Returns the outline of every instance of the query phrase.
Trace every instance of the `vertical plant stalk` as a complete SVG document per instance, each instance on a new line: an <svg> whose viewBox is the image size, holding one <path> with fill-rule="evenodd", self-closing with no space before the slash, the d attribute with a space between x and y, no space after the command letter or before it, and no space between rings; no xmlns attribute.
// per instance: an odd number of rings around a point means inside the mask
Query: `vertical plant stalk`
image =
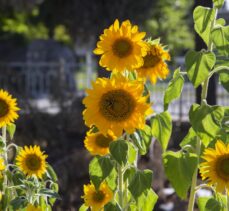
<svg viewBox="0 0 229 211"><path fill-rule="evenodd" d="M192 179L192 183L191 188L189 202L188 207L188 211L193 211L195 200L195 189L197 181L198 169L200 153L201 145L201 141L198 137L196 148L196 153L198 157L197 167L196 168L193 175ZM208 92L208 88L209 80L211 76L211 74L209 74L209 75L205 81L203 82L202 87L201 100L201 104L202 106L205 102L206 104L206 100ZM213 51L213 43L211 39L210 34L209 36L208 51ZM212 22L211 27L211 31L214 27L218 12L218 10L219 9L215 8L215 16L213 21Z"/></svg>
<svg viewBox="0 0 229 211"><path fill-rule="evenodd" d="M121 210L124 210L124 199L123 195L124 197L123 192L123 177L122 166L118 164L118 190L119 200L119 204L121 208Z"/></svg>
<svg viewBox="0 0 229 211"><path fill-rule="evenodd" d="M3 154L4 164L6 168L5 169L3 173L3 193L6 194L7 184L8 183L7 178L6 172L8 167L8 160L7 147L6 132L6 126L3 126L2 131L2 139L4 143Z"/></svg>

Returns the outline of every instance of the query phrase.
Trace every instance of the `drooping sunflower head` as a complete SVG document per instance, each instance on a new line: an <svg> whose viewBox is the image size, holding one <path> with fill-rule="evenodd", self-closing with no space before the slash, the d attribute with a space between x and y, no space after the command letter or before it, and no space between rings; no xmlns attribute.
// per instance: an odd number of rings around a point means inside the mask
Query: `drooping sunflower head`
<svg viewBox="0 0 229 211"><path fill-rule="evenodd" d="M14 98L7 92L1 89L0 92L0 127L6 126L14 122L18 117L17 111L20 109L17 106L17 100Z"/></svg>
<svg viewBox="0 0 229 211"><path fill-rule="evenodd" d="M5 163L3 158L1 156L0 159L0 171L4 171L5 169Z"/></svg>
<svg viewBox="0 0 229 211"><path fill-rule="evenodd" d="M139 32L136 25L132 26L129 20L125 21L120 25L118 20L115 20L114 24L109 27L109 28L104 30L104 33L100 36L100 40L97 44L97 48L94 50L94 54L101 55L101 58L99 64L103 67L110 71L112 70L120 72L126 70L130 71L135 69L139 67L143 64L143 58L141 57L146 56L147 46L142 39L145 37L145 32Z"/></svg>
<svg viewBox="0 0 229 211"><path fill-rule="evenodd" d="M207 180L208 184L213 186L215 187L217 192L224 192L226 188L228 191L229 189L229 145L225 145L221 140L218 140L215 145L215 149L211 148L209 148L205 149L204 154L202 157L205 161L200 164L200 173L203 180Z"/></svg>
<svg viewBox="0 0 229 211"><path fill-rule="evenodd" d="M84 141L85 146L89 152L93 155L99 155L103 156L109 153L109 146L111 142L116 140L116 138L113 133L112 131L109 131L107 135L105 135L102 133L98 132L94 133L91 131L89 131Z"/></svg>
<svg viewBox="0 0 229 211"><path fill-rule="evenodd" d="M100 211L107 203L111 201L113 197L113 193L110 188L109 188L105 182L103 182L100 186L98 190L96 190L93 184L84 185L84 195L83 197L86 205L90 207L92 211Z"/></svg>
<svg viewBox="0 0 229 211"><path fill-rule="evenodd" d="M109 130L113 131L114 135L118 137L121 136L124 130L128 132L129 134L133 133L135 129L142 129L145 125L145 117L152 112L151 106L146 102L148 98L142 96L144 88L144 84L140 81L136 80L130 81L126 78L120 74L115 74L111 79L103 78L98 78L94 84L93 82L93 88L86 91L88 94L83 101L86 107L83 113L84 119L87 126L91 127L94 125L98 128L100 132L106 135Z"/></svg>
<svg viewBox="0 0 229 211"><path fill-rule="evenodd" d="M29 147L25 146L24 149L20 150L19 153L16 158L16 163L19 168L22 172L28 176L35 176L39 178L43 178L42 177L45 172L47 167L46 161L47 155L45 155L42 151L41 153L40 147L35 145L36 146L31 146Z"/></svg>
<svg viewBox="0 0 229 211"><path fill-rule="evenodd" d="M42 211L41 207L33 205L34 204L28 204L26 208L26 211Z"/></svg>
<svg viewBox="0 0 229 211"><path fill-rule="evenodd" d="M148 79L154 84L156 83L158 78L161 79L165 79L169 73L169 70L167 65L165 61L168 60L170 60L170 56L168 52L169 51L164 50L163 46L162 46L159 44L154 44L147 42L148 48L147 54L143 57L143 59L144 61L142 66L137 69L138 76L142 78Z"/></svg>

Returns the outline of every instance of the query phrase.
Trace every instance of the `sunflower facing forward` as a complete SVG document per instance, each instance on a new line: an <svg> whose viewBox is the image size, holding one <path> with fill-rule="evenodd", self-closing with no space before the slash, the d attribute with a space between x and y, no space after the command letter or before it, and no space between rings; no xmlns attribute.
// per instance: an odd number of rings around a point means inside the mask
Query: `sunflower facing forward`
<svg viewBox="0 0 229 211"><path fill-rule="evenodd" d="M99 61L100 66L104 67L108 70L112 71L111 70L120 72L124 70L128 70L130 71L135 69L139 67L143 64L143 58L141 57L146 56L147 46L142 39L145 37L145 32L139 32L136 25L132 26L129 20L125 21L120 25L118 20L115 20L114 24L109 27L109 28L104 30L104 33L100 36L100 40L97 44L97 48L94 50L94 54L101 55L100 63Z"/></svg>
<svg viewBox="0 0 229 211"><path fill-rule="evenodd" d="M93 155L99 155L103 156L109 153L109 144L116 139L112 131L109 131L107 135L105 135L99 132L94 133L91 131L89 131L84 141L85 146L89 152Z"/></svg>
<svg viewBox="0 0 229 211"><path fill-rule="evenodd" d="M106 134L109 130L113 131L114 135L118 137L122 135L124 129L130 134L134 132L136 128L141 130L145 125L145 117L152 112L150 104L146 103L147 97L143 97L142 95L144 88L144 86L142 82L136 80L130 81L126 78L120 74L115 74L111 79L103 78L99 78L92 84L93 88L86 90L88 95L83 101L86 107L83 113L84 119L87 126L91 127L94 125L98 128L101 133Z"/></svg>
<svg viewBox="0 0 229 211"><path fill-rule="evenodd" d="M207 179L209 185L211 185L215 187L217 192L221 192L222 194L225 190L229 191L229 145L225 145L221 140L218 140L215 145L215 149L211 148L209 148L205 149L204 153L205 154L201 157L206 161L200 164L200 172L203 180Z"/></svg>
<svg viewBox="0 0 229 211"><path fill-rule="evenodd" d="M46 170L47 166L46 161L47 155L43 154L43 152L41 152L40 147L35 145L34 147L30 146L30 147L25 146L24 149L20 150L19 153L16 158L16 163L17 165L23 173L29 176L35 176L41 179Z"/></svg>
<svg viewBox="0 0 229 211"><path fill-rule="evenodd" d="M104 182L100 185L99 190L96 190L93 184L84 185L84 195L83 197L86 205L90 207L92 211L100 211L107 203L111 201L113 197L113 193L110 189L105 182Z"/></svg>
<svg viewBox="0 0 229 211"><path fill-rule="evenodd" d="M147 42L148 48L147 55L143 57L144 62L142 66L141 67L137 69L138 76L142 78L147 78L154 84L156 83L158 78L161 79L165 79L169 73L169 70L167 65L165 62L166 60L170 60L170 56L168 52L165 50L163 48L160 44L154 44Z"/></svg>
<svg viewBox="0 0 229 211"><path fill-rule="evenodd" d="M11 98L13 97L7 92L1 89L0 92L0 127L6 126L14 122L18 117L17 111L20 109L17 106L17 102L15 98Z"/></svg>

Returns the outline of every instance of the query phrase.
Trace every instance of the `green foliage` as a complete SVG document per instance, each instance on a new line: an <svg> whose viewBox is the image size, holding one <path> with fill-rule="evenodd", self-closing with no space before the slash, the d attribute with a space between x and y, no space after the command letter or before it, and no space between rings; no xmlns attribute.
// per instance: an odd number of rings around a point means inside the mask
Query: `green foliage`
<svg viewBox="0 0 229 211"><path fill-rule="evenodd" d="M223 70L225 71L221 71L219 74L219 79L221 84L227 91L228 93L229 91L229 70Z"/></svg>
<svg viewBox="0 0 229 211"><path fill-rule="evenodd" d="M109 157L101 157L97 156L90 162L89 169L90 178L94 185L96 189L98 189L100 185L106 177L108 177L111 172L113 168L113 164Z"/></svg>
<svg viewBox="0 0 229 211"><path fill-rule="evenodd" d="M211 37L217 49L219 54L222 55L229 56L229 26L222 26L214 29L211 34Z"/></svg>
<svg viewBox="0 0 229 211"><path fill-rule="evenodd" d="M190 153L185 153L181 151L175 152L169 151L163 154L163 161L166 175L174 189L175 189L178 196L184 199L187 197L187 193L190 186L191 186L193 174L197 166L198 159L196 154Z"/></svg>
<svg viewBox="0 0 229 211"><path fill-rule="evenodd" d="M209 197L202 197L198 198L198 206L200 211L225 211L226 209L226 197L223 197L221 196L217 198Z"/></svg>
<svg viewBox="0 0 229 211"><path fill-rule="evenodd" d="M141 155L145 155L147 153L151 143L152 137L151 130L151 126L150 128L147 124L144 129L145 130L138 130L131 135L131 137L135 145L138 149Z"/></svg>
<svg viewBox="0 0 229 211"><path fill-rule="evenodd" d="M142 193L138 198L137 202L137 206L135 207L134 207L133 211L140 210L149 211L153 210L154 207L157 201L158 197L156 193L151 189L153 188L151 188L147 190Z"/></svg>
<svg viewBox="0 0 229 211"><path fill-rule="evenodd" d="M199 86L208 76L209 73L213 67L216 59L214 53L210 52L206 52L204 51L198 52L191 50L186 54L185 61L186 67L189 80L192 82L195 88Z"/></svg>
<svg viewBox="0 0 229 211"><path fill-rule="evenodd" d="M220 9L223 5L225 1L226 0L213 0L214 6Z"/></svg>
<svg viewBox="0 0 229 211"><path fill-rule="evenodd" d="M146 21L145 28L148 34L154 38L161 37L162 43L166 43L169 47L170 51L172 55L178 55L183 54L184 49L193 48L194 46L194 38L193 34L190 29L189 24L191 25L192 20L190 18L190 12L193 2L188 0L180 0L179 2L175 0L161 0L156 2L154 7L152 7L152 17Z"/></svg>
<svg viewBox="0 0 229 211"><path fill-rule="evenodd" d="M126 164L127 160L128 150L128 143L127 145L126 141L122 140L118 140L116 141L111 143L109 149L110 147L110 152L113 158L121 165L122 165Z"/></svg>
<svg viewBox="0 0 229 211"><path fill-rule="evenodd" d="M13 139L15 131L16 131L16 125L15 124L11 124L7 126L7 130L9 134L11 141Z"/></svg>
<svg viewBox="0 0 229 211"><path fill-rule="evenodd" d="M168 111L164 111L166 112L163 112L154 116L150 119L151 123L151 127L152 129L151 131L153 136L159 141L163 150L165 151L167 147L171 135L172 129L172 120L170 115Z"/></svg>
<svg viewBox="0 0 229 211"><path fill-rule="evenodd" d="M198 135L201 139L204 145L207 146L212 139L220 132L221 124L222 120L224 116L224 110L222 107L218 106L211 106L204 104L203 105L193 104L190 110L189 115L191 125L194 130Z"/></svg>
<svg viewBox="0 0 229 211"><path fill-rule="evenodd" d="M195 25L194 26L195 30L200 36L203 39L207 46L209 44L209 40L211 29L212 21L214 20L215 16L215 9L206 8L206 7L205 7L200 6L196 7L193 14L194 22Z"/></svg>
<svg viewBox="0 0 229 211"><path fill-rule="evenodd" d="M184 79L182 75L180 74L180 70L179 68L174 72L172 80L169 83L167 88L165 92L164 99L164 110L167 110L168 108L169 103L175 99L179 98L181 94L183 87L184 83Z"/></svg>
<svg viewBox="0 0 229 211"><path fill-rule="evenodd" d="M187 145L195 146L195 145L197 141L197 135L195 131L194 131L192 127L191 127L188 132L188 133L184 138L180 144L180 147L183 147Z"/></svg>
<svg viewBox="0 0 229 211"><path fill-rule="evenodd" d="M137 170L137 171L130 182L128 188L130 191L135 200L138 200L138 197L142 195L143 193L151 188L152 179L152 175L153 175L152 171L148 170L144 170L144 171Z"/></svg>

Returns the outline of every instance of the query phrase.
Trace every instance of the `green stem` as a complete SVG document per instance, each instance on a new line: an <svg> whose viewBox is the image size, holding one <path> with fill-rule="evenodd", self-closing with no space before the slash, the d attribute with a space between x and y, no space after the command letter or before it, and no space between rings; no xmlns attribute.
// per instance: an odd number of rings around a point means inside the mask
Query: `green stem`
<svg viewBox="0 0 229 211"><path fill-rule="evenodd" d="M122 166L118 164L118 188L119 200L119 204L122 210L124 209L124 205L123 194L123 177Z"/></svg>
<svg viewBox="0 0 229 211"><path fill-rule="evenodd" d="M197 166L194 172L192 179L192 183L191 187L190 196L188 207L188 211L193 211L195 199L195 190L197 181L198 167L199 166ZM201 140L198 138L197 140L196 151L198 157L198 159L200 154L201 144ZM199 159L198 160L197 164L198 162L199 164Z"/></svg>
<svg viewBox="0 0 229 211"><path fill-rule="evenodd" d="M198 157L198 159L197 166L195 170L192 178L192 182L189 201L188 207L188 211L193 211L195 200L195 192L197 180L198 170L199 159L200 155L201 145L201 141L198 137L196 148L196 153ZM209 78L210 80L211 74L209 74L209 75L205 81L203 82L202 86L201 101L201 105L203 105L206 101L208 90ZM208 51L213 51L213 43L211 39L210 34L209 36ZM211 26L211 30L214 28L216 19L217 17L218 11L217 7L215 10L216 10L214 19L212 22Z"/></svg>
<svg viewBox="0 0 229 211"><path fill-rule="evenodd" d="M5 195L7 188L7 184L8 184L6 172L7 171L8 163L7 147L6 132L6 126L3 126L2 131L2 139L4 143L3 154L4 152L3 156L5 167L6 167L4 172L3 173L3 192Z"/></svg>
<svg viewBox="0 0 229 211"><path fill-rule="evenodd" d="M227 211L229 211L229 195L227 194L229 194L227 190L226 194L227 206Z"/></svg>

